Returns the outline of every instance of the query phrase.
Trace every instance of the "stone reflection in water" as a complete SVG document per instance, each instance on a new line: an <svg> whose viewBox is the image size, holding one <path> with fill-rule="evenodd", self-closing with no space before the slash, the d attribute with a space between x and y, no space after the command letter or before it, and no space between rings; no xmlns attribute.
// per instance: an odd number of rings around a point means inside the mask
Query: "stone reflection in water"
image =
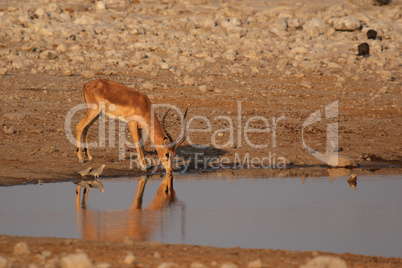
<svg viewBox="0 0 402 268"><path fill-rule="evenodd" d="M349 176L349 179L347 180L348 184L351 189L356 189L357 187L357 182L356 180L357 178L355 174L351 174L352 170L353 169L345 168L328 168L328 173L331 180L331 182L334 178L339 177L344 177Z"/></svg>
<svg viewBox="0 0 402 268"><path fill-rule="evenodd" d="M76 206L76 211L77 219L82 239L91 240L122 241L127 237L131 238L134 242L148 241L156 230L160 229L162 222L162 217L160 212L175 203L176 199L176 195L173 186L173 174L165 174L164 178L160 185L152 202L143 209L142 206L145 187L149 177L143 177L139 179L136 193L133 201L131 205L128 209L121 210L99 211L85 208L88 191L83 197L81 206L79 206L79 195L77 195Z"/></svg>

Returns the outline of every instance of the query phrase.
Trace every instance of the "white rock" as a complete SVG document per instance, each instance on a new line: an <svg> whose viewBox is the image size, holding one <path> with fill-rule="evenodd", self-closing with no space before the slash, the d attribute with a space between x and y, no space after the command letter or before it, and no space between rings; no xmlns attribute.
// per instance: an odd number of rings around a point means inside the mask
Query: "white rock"
<svg viewBox="0 0 402 268"><path fill-rule="evenodd" d="M107 9L106 5L103 1L99 1L97 2L96 3L96 11L105 11Z"/></svg>
<svg viewBox="0 0 402 268"><path fill-rule="evenodd" d="M206 93L208 88L207 87L206 85L201 85L200 87L199 85L199 89L202 93Z"/></svg>
<svg viewBox="0 0 402 268"><path fill-rule="evenodd" d="M65 76L70 76L74 75L74 71L73 67L69 66L64 66L66 67L62 67L60 70L60 73Z"/></svg>
<svg viewBox="0 0 402 268"><path fill-rule="evenodd" d="M45 10L44 12L43 8L40 7L36 9L34 13L38 18L39 16L39 18L45 14Z"/></svg>
<svg viewBox="0 0 402 268"><path fill-rule="evenodd" d="M0 256L0 268L5 268L9 267L9 265L8 260Z"/></svg>
<svg viewBox="0 0 402 268"><path fill-rule="evenodd" d="M88 257L85 253L80 253L78 254L71 254L67 256L62 258L60 263L62 268L89 268L93 267L91 260Z"/></svg>
<svg viewBox="0 0 402 268"><path fill-rule="evenodd" d="M136 259L136 258L133 253L128 253L124 260L124 263L128 265L130 265L134 264L134 263Z"/></svg>
<svg viewBox="0 0 402 268"><path fill-rule="evenodd" d="M253 261L248 264L248 268L261 268L263 266L261 260L259 259L254 261Z"/></svg>
<svg viewBox="0 0 402 268"><path fill-rule="evenodd" d="M352 17L347 16L341 18L335 19L331 21L335 29L341 31L349 31L360 30L362 26L360 21Z"/></svg>
<svg viewBox="0 0 402 268"><path fill-rule="evenodd" d="M303 26L303 30L309 35L313 38L317 37L325 32L326 26L324 21L316 19L312 19L314 20L309 21Z"/></svg>
<svg viewBox="0 0 402 268"><path fill-rule="evenodd" d="M300 267L301 268L320 268L324 267L329 268L347 268L347 266L346 262L342 259L338 257L326 256L318 256L311 260L306 264Z"/></svg>
<svg viewBox="0 0 402 268"><path fill-rule="evenodd" d="M39 58L42 59L56 59L58 57L58 53L56 51L52 50L46 50L44 51L39 54Z"/></svg>
<svg viewBox="0 0 402 268"><path fill-rule="evenodd" d="M21 242L17 243L14 247L14 254L17 255L21 255L30 254L30 250L28 245L24 242Z"/></svg>
<svg viewBox="0 0 402 268"><path fill-rule="evenodd" d="M25 118L25 114L23 113L18 112L14 112L12 113L8 113L4 114L4 117L12 121L20 121L24 119Z"/></svg>
<svg viewBox="0 0 402 268"><path fill-rule="evenodd" d="M289 19L287 22L287 26L290 28L299 28L301 25L300 20L296 18L291 18L293 19Z"/></svg>
<svg viewBox="0 0 402 268"><path fill-rule="evenodd" d="M230 61L234 61L236 60L237 52L237 51L231 48L229 49L226 51L225 51L223 55L225 59Z"/></svg>
<svg viewBox="0 0 402 268"><path fill-rule="evenodd" d="M238 266L232 263L228 262L229 263L225 263L220 267L223 268L238 268Z"/></svg>
<svg viewBox="0 0 402 268"><path fill-rule="evenodd" d="M89 70L85 70L81 72L81 77L86 78L93 78L95 76L95 72Z"/></svg>
<svg viewBox="0 0 402 268"><path fill-rule="evenodd" d="M334 155L330 157L327 164L330 166L335 167L356 167L357 165L354 161L346 157L343 157Z"/></svg>
<svg viewBox="0 0 402 268"><path fill-rule="evenodd" d="M177 264L169 262L164 262L157 266L159 268L174 268L179 267Z"/></svg>
<svg viewBox="0 0 402 268"><path fill-rule="evenodd" d="M142 84L142 88L145 89L153 89L154 86L151 82L147 81L143 83Z"/></svg>
<svg viewBox="0 0 402 268"><path fill-rule="evenodd" d="M199 262L192 262L190 266L190 268L207 268L207 266Z"/></svg>
<svg viewBox="0 0 402 268"><path fill-rule="evenodd" d="M190 86L194 85L195 81L195 79L190 77L185 77L183 80L183 84L189 86Z"/></svg>

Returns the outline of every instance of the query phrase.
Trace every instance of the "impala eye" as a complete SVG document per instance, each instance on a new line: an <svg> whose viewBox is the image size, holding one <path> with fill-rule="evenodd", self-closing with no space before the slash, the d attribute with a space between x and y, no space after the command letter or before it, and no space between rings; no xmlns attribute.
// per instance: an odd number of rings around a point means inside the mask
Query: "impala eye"
<svg viewBox="0 0 402 268"><path fill-rule="evenodd" d="M166 153L166 158L169 158L169 153Z"/></svg>

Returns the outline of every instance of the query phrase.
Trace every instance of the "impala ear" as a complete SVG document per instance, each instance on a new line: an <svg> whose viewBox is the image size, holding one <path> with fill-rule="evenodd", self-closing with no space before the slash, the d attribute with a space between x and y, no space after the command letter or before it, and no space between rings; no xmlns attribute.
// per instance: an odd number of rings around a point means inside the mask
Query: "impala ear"
<svg viewBox="0 0 402 268"><path fill-rule="evenodd" d="M163 144L165 146L167 146L169 143L169 139L166 137L164 137Z"/></svg>

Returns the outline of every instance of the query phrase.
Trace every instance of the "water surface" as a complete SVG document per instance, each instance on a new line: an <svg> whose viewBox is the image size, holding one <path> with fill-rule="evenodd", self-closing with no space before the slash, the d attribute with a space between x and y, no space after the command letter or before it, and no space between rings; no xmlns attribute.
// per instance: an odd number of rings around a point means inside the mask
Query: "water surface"
<svg viewBox="0 0 402 268"><path fill-rule="evenodd" d="M333 179L325 177L302 180L301 178L252 178L231 176L201 175L186 175L174 175L174 202L168 202L168 194L164 189L158 196L157 191L163 179L159 176L150 177L145 186L142 207L135 203L139 178L125 178L101 179L106 192L102 193L96 189L90 189L86 205L81 207L81 198L77 206L75 193L76 185L72 183L58 183L0 188L0 234L28 236L50 236L99 240L122 241L127 236L136 241L160 241L164 243L179 243L226 247L259 248L309 251L316 250L340 253L346 252L369 255L402 257L402 248L400 244L402 240L402 175L380 176L359 176L357 186L354 190L347 182L345 177Z"/></svg>

